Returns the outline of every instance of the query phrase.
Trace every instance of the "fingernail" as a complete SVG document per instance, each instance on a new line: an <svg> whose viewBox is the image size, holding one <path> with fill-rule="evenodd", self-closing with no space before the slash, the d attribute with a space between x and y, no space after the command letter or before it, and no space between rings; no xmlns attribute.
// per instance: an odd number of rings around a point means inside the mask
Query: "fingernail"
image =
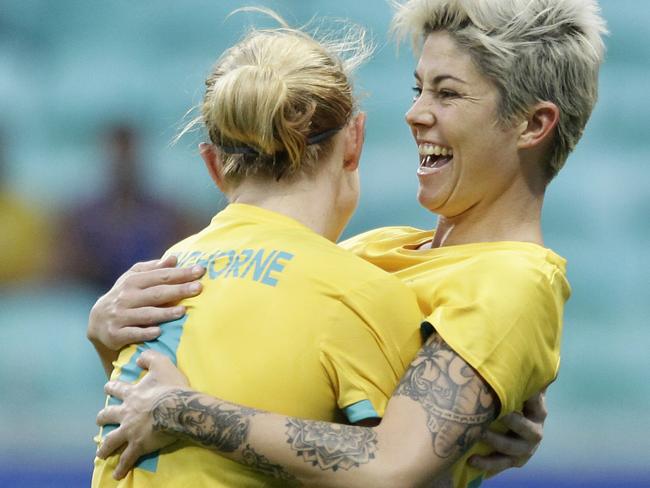
<svg viewBox="0 0 650 488"><path fill-rule="evenodd" d="M199 265L195 265L192 269L192 274L199 275L203 273L204 272L204 268L203 267Z"/></svg>
<svg viewBox="0 0 650 488"><path fill-rule="evenodd" d="M176 315L180 315L184 314L185 310L186 309L182 306L178 306L173 309L173 314Z"/></svg>
<svg viewBox="0 0 650 488"><path fill-rule="evenodd" d="M190 291L194 293L199 292L201 287L200 283L192 283L190 286Z"/></svg>

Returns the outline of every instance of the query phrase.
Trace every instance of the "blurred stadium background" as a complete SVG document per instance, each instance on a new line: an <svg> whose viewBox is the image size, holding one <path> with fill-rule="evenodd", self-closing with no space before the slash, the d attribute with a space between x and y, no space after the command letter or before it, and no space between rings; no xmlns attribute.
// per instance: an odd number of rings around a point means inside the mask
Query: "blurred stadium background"
<svg viewBox="0 0 650 488"><path fill-rule="evenodd" d="M0 288L0 487L88 487L94 449L95 415L103 402L101 368L85 338L86 314L103 287L61 265L74 232L69 218L74 209L107 190L106 129L117 123L133 127L139 135L136 160L141 163L143 188L201 227L225 203L205 173L192 136L169 147L185 111L201 99L203 78L220 52L238 39L245 25L264 21L244 13L223 21L231 10L251 3L231 0L159 0L152 2L77 0L0 0L0 252L3 258ZM650 328L650 290L648 246L650 239L650 149L648 80L650 76L650 4L645 0L600 0L611 31L607 60L601 76L601 98L580 146L549 190L544 218L547 245L567 257L574 294L567 307L561 376L548 392L550 414L542 447L529 465L484 484L489 487L650 487ZM402 117L410 101L414 58L405 47L397 57L394 45L385 41L391 13L384 0L281 0L255 2L275 9L295 25L317 16L348 18L369 28L379 45L375 58L359 72L357 85L370 121L362 167L363 193L360 206L347 235L376 226L398 224L431 227L435 222L416 204L415 151ZM14 227L31 218L38 224L30 239L17 243L11 239ZM22 202L25 218L1 205L4 195ZM19 277L9 269L24 261ZM34 251L29 240L39 242Z"/></svg>

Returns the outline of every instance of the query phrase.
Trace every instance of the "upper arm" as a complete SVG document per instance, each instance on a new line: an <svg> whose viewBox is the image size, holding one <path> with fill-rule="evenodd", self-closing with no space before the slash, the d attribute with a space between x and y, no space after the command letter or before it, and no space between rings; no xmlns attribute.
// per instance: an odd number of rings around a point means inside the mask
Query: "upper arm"
<svg viewBox="0 0 650 488"><path fill-rule="evenodd" d="M485 379L500 399L500 414L506 414L520 409L524 400L549 383L556 375L559 361L562 314L562 298L544 277L525 269L518 273L504 271L501 281L491 276L484 277L477 286L466 293L466 302L449 302L434 309L427 319L444 341Z"/></svg>
<svg viewBox="0 0 650 488"><path fill-rule="evenodd" d="M401 441L404 446L400 461L395 464L395 478L403 481L405 476L416 486L420 483L425 483L440 475L476 443L500 410L498 397L483 378L460 356L453 351L438 335L432 335L413 361L400 382L390 402L378 431L386 444L397 439L408 439L408 442Z"/></svg>
<svg viewBox="0 0 650 488"><path fill-rule="evenodd" d="M359 318L349 311L341 311L337 317L342 321L326 334L320 344L320 361L331 385L338 408L343 412L351 424L363 419L381 417L389 398L399 379L395 366L382 349L381 339L373 335Z"/></svg>
<svg viewBox="0 0 650 488"><path fill-rule="evenodd" d="M427 428L431 435L434 452L440 458L458 457L472 445L495 418L498 411L498 398L487 382L460 356L454 351L437 335L432 335L414 360L397 387L394 396L408 398L422 407L427 417Z"/></svg>
<svg viewBox="0 0 650 488"><path fill-rule="evenodd" d="M382 416L389 398L408 364L420 345L418 329L419 311L413 309L411 302L403 299L405 295L389 298L386 286L368 286L346 294L338 303L332 316L331 323L321 342L321 362L329 377L337 398L338 405L346 414L351 423L361 419Z"/></svg>

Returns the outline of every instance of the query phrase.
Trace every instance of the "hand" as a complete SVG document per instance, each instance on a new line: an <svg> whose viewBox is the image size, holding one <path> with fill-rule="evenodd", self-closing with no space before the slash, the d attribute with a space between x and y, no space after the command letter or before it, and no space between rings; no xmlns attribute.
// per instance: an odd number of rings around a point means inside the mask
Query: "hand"
<svg viewBox="0 0 650 488"><path fill-rule="evenodd" d="M501 421L510 430L504 434L500 434L490 431L486 432L483 441L493 447L496 452L483 456L476 455L471 457L468 462L472 466L487 472L491 476L511 467L521 467L526 464L538 448L543 438L543 427L547 414L545 398L545 391L540 391L524 403L523 414L514 412L503 417Z"/></svg>
<svg viewBox="0 0 650 488"><path fill-rule="evenodd" d="M139 383L133 385L119 381L109 381L104 388L106 393L123 401L120 405L107 406L97 414L97 424L101 426L108 424L119 424L118 428L108 434L103 440L97 452L97 457L105 459L121 447L125 446L113 475L115 479L123 479L141 456L153 452L173 443L176 439L169 435L156 431L153 419L153 411L158 400L168 392L189 386L186 378L167 357L159 353L148 349L137 360L137 365L148 371Z"/></svg>
<svg viewBox="0 0 650 488"><path fill-rule="evenodd" d="M157 324L180 318L185 312L185 307L166 305L199 294L202 286L196 280L204 274L205 270L201 265L190 268L175 268L177 257L171 256L161 260L138 263L120 277L112 288L96 302L91 311L87 332L88 339L95 344L111 351L117 351L127 345L156 339L160 334L160 328Z"/></svg>

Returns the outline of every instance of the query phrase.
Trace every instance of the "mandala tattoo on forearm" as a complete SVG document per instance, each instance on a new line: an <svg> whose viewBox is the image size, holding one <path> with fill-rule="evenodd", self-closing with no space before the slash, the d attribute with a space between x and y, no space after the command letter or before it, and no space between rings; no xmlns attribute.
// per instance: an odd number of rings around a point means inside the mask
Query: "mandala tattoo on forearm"
<svg viewBox="0 0 650 488"><path fill-rule="evenodd" d="M162 396L155 404L153 410L153 430L169 433L198 443L221 452L233 452L240 448L247 438L249 430L250 418L255 415L255 410L243 407L226 406L222 404L206 405L201 400L201 395L193 391L175 390Z"/></svg>
<svg viewBox="0 0 650 488"><path fill-rule="evenodd" d="M340 469L346 470L365 464L374 459L377 448L377 442L376 435L373 429L318 421L306 421L298 419L290 418L286 425L287 429L286 433L291 449L306 462L318 467L322 470L329 470L336 471Z"/></svg>
<svg viewBox="0 0 650 488"><path fill-rule="evenodd" d="M497 410L492 392L476 372L443 341L437 336L432 336L418 354L398 386L394 395L407 397L420 404L427 414L427 426L432 436L433 447L436 454L442 458L459 455L467 451L480 436L495 417Z"/></svg>
<svg viewBox="0 0 650 488"><path fill-rule="evenodd" d="M255 451L248 443L242 451L242 463L254 469L259 473L279 479L288 482L287 486L300 486L300 484L296 478L285 470L281 465L272 463L264 456Z"/></svg>

